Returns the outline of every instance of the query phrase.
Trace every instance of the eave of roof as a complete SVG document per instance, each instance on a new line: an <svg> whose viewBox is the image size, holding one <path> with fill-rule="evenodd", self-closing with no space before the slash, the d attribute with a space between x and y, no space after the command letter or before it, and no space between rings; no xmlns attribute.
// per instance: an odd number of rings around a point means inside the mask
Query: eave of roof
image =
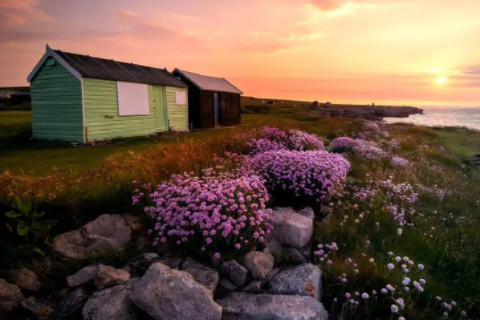
<svg viewBox="0 0 480 320"><path fill-rule="evenodd" d="M181 70L177 68L173 72L173 73L177 72L186 78L191 82L198 88L203 91L220 92L233 93L238 94L242 94L244 93L240 90L230 82L224 78L208 76L203 75L187 71Z"/></svg>

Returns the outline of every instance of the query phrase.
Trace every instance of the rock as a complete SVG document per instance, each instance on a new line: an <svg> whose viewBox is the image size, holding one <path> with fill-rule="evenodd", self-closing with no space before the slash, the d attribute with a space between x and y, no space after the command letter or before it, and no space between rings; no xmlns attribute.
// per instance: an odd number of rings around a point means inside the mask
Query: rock
<svg viewBox="0 0 480 320"><path fill-rule="evenodd" d="M67 258L74 259L86 259L100 252L110 250L118 250L131 240L131 230L122 216L118 215L110 215L106 214L100 216L95 220L88 223L80 229L62 234L55 238L53 245L54 251Z"/></svg>
<svg viewBox="0 0 480 320"><path fill-rule="evenodd" d="M315 218L315 214L313 209L311 207L307 207L303 209L298 211L298 213L304 216L313 220Z"/></svg>
<svg viewBox="0 0 480 320"><path fill-rule="evenodd" d="M152 261L156 259L159 259L160 258L158 254L153 252L149 253L145 253L143 256L143 259L147 261Z"/></svg>
<svg viewBox="0 0 480 320"><path fill-rule="evenodd" d="M112 267L100 264L98 267L98 271L95 280L95 284L98 289L103 289L107 287L119 285L126 283L130 279L130 274L128 271L120 269L116 269Z"/></svg>
<svg viewBox="0 0 480 320"><path fill-rule="evenodd" d="M213 292L215 291L219 282L219 275L217 271L211 268L193 260L193 259L188 258L183 263L181 269L191 274L194 279L199 283L203 285Z"/></svg>
<svg viewBox="0 0 480 320"><path fill-rule="evenodd" d="M271 254L263 252L257 251L251 251L247 253L243 260L243 264L248 270L251 274L253 279L258 280L265 279L266 275L273 269L274 265L274 258Z"/></svg>
<svg viewBox="0 0 480 320"><path fill-rule="evenodd" d="M93 280L96 276L99 268L98 265L90 265L92 266L88 266L81 269L76 273L66 278L67 283L70 288L76 287L87 283Z"/></svg>
<svg viewBox="0 0 480 320"><path fill-rule="evenodd" d="M134 243L134 248L139 252L143 252L147 251L152 250L152 244L151 240L147 237L143 236L138 236ZM164 245L166 246L160 246L158 247L159 251L160 252L162 248L168 248L168 246Z"/></svg>
<svg viewBox="0 0 480 320"><path fill-rule="evenodd" d="M136 285L131 298L134 304L152 317L157 320L175 319L182 320L195 320L199 319L220 320L222 315L222 308L214 301L212 292L196 282L190 274L186 272L172 269L167 266L157 262L152 264L140 281Z"/></svg>
<svg viewBox="0 0 480 320"><path fill-rule="evenodd" d="M261 280L256 280L258 281L253 281L251 282L247 285L242 288L243 293L244 292L251 293L259 293L261 292L262 282Z"/></svg>
<svg viewBox="0 0 480 320"><path fill-rule="evenodd" d="M141 231L144 227L144 218L138 215L132 214L123 214L123 218L124 218L128 226L134 232Z"/></svg>
<svg viewBox="0 0 480 320"><path fill-rule="evenodd" d="M49 320L63 320L80 319L81 317L83 307L88 299L89 297L89 293L86 289L81 287L71 292L69 296L63 299Z"/></svg>
<svg viewBox="0 0 480 320"><path fill-rule="evenodd" d="M108 319L123 320L130 320L137 319L138 316L130 299L133 289L134 288L124 285L118 285L95 293L90 297L83 308L83 320L104 320Z"/></svg>
<svg viewBox="0 0 480 320"><path fill-rule="evenodd" d="M284 256L285 254L287 258L290 263L295 264L300 264L305 263L308 261L305 258L297 249L293 248L285 248L284 251Z"/></svg>
<svg viewBox="0 0 480 320"><path fill-rule="evenodd" d="M235 260L229 260L231 261L224 262L220 265L220 269L219 270L221 276L228 279L229 280L234 284L237 286L243 286L246 280L247 275L248 271L247 269Z"/></svg>
<svg viewBox="0 0 480 320"><path fill-rule="evenodd" d="M273 294L288 295L296 295L309 296L319 300L321 295L321 271L319 267L309 263L305 263L300 265L286 268L273 277L269 285L269 292Z"/></svg>
<svg viewBox="0 0 480 320"><path fill-rule="evenodd" d="M20 304L27 314L36 318L36 319L43 320L47 320L53 312L53 310L52 306L44 302L40 301L39 301L34 297L33 296L26 299L22 300Z"/></svg>
<svg viewBox="0 0 480 320"><path fill-rule="evenodd" d="M269 252L273 254L281 254L283 251L283 245L278 241L272 237L271 236L265 239L265 244L267 247Z"/></svg>
<svg viewBox="0 0 480 320"><path fill-rule="evenodd" d="M276 268L274 269L266 275L265 279L262 281L262 285L264 285L269 282L270 282L273 277L280 272L280 269L278 268Z"/></svg>
<svg viewBox="0 0 480 320"><path fill-rule="evenodd" d="M42 288L38 278L37 274L31 270L24 267L21 268L13 271L10 274L11 281L21 288L31 291L38 291Z"/></svg>
<svg viewBox="0 0 480 320"><path fill-rule="evenodd" d="M272 211L270 223L274 226L273 231L269 238L275 239L283 245L300 249L308 244L312 237L313 233L313 220L288 208L278 208Z"/></svg>
<svg viewBox="0 0 480 320"><path fill-rule="evenodd" d="M220 287L221 287L225 290L229 292L234 291L238 288L236 285L229 281L225 279L221 279L219 283Z"/></svg>
<svg viewBox="0 0 480 320"><path fill-rule="evenodd" d="M21 291L17 285L7 283L4 279L0 279L0 319L6 318L16 309L23 298Z"/></svg>
<svg viewBox="0 0 480 320"><path fill-rule="evenodd" d="M173 269L179 269L181 264L182 263L184 259L181 257L174 256L171 256L167 257L163 257L157 260L157 262L159 262Z"/></svg>
<svg viewBox="0 0 480 320"><path fill-rule="evenodd" d="M234 292L225 298L217 301L223 308L223 320L315 320L328 320L328 314L320 302L310 297L300 296L278 295L272 295L262 294L254 295L246 293Z"/></svg>

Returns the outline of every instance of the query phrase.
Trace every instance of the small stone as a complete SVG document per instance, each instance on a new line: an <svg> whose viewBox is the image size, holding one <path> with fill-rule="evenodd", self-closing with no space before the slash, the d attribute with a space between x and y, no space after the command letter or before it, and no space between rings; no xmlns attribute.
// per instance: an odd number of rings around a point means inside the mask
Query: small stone
<svg viewBox="0 0 480 320"><path fill-rule="evenodd" d="M134 288L123 285L118 285L95 293L90 297L84 307L82 312L84 320L105 320L109 319L122 320L132 320L137 319L138 316L130 299L133 289Z"/></svg>
<svg viewBox="0 0 480 320"><path fill-rule="evenodd" d="M83 268L73 275L69 276L66 280L69 287L71 288L83 285L93 280L96 276L99 268L98 265L92 265Z"/></svg>
<svg viewBox="0 0 480 320"><path fill-rule="evenodd" d="M38 291L42 288L37 275L36 274L36 273L31 270L24 267L20 268L20 269L12 271L10 275L12 282L19 286L21 288L31 291Z"/></svg>
<svg viewBox="0 0 480 320"><path fill-rule="evenodd" d="M258 281L253 281L251 282L247 285L242 288L243 293L244 292L251 293L259 293L261 292L262 282L261 280L256 280Z"/></svg>
<svg viewBox="0 0 480 320"><path fill-rule="evenodd" d="M0 319L6 318L13 313L23 298L21 291L17 285L7 283L4 279L0 279Z"/></svg>
<svg viewBox="0 0 480 320"><path fill-rule="evenodd" d="M266 275L265 279L262 281L262 285L264 285L269 282L270 282L273 277L280 272L280 268L276 268L274 269Z"/></svg>
<svg viewBox="0 0 480 320"><path fill-rule="evenodd" d="M219 282L219 275L217 271L211 268L193 260L193 259L188 258L182 265L182 270L190 273L197 282L203 285L213 292L215 291Z"/></svg>
<svg viewBox="0 0 480 320"><path fill-rule="evenodd" d="M220 320L222 315L222 308L214 301L212 292L203 286L197 283L189 273L169 268L169 267L157 262L152 264L140 281L136 285L131 297L131 299L136 306L157 320L175 319L188 320L197 320L200 316L204 319L215 320Z"/></svg>
<svg viewBox="0 0 480 320"><path fill-rule="evenodd" d="M313 220L310 218L296 212L290 208L278 208L272 211L270 223L273 225L273 231L269 237L274 239L283 245L300 249L309 243L313 234Z"/></svg>
<svg viewBox="0 0 480 320"><path fill-rule="evenodd" d="M249 270L251 274L253 279L258 280L265 279L266 275L273 269L274 265L274 258L271 254L263 252L257 251L251 251L247 253L243 260L243 265Z"/></svg>
<svg viewBox="0 0 480 320"><path fill-rule="evenodd" d="M293 264L300 264L305 263L308 261L305 258L297 249L293 248L285 248L284 250L284 254L285 254L289 262Z"/></svg>
<svg viewBox="0 0 480 320"><path fill-rule="evenodd" d="M149 252L151 253L146 253L143 255L143 259L147 261L152 261L156 259L159 259L160 258L158 254L153 252Z"/></svg>
<svg viewBox="0 0 480 320"><path fill-rule="evenodd" d="M127 224L130 228L131 230L135 232L140 231L143 229L144 229L144 218L138 215L132 214L123 214L123 218L125 219Z"/></svg>
<svg viewBox="0 0 480 320"><path fill-rule="evenodd" d="M246 280L247 275L248 271L247 269L235 260L229 260L231 261L223 262L221 265L219 271L221 276L226 278L231 281L231 282L237 286L243 286Z"/></svg>
<svg viewBox="0 0 480 320"><path fill-rule="evenodd" d="M288 295L296 295L309 296L317 300L319 300L321 296L321 271L319 267L310 263L306 263L300 265L286 268L273 277L269 285L269 292L273 294Z"/></svg>
<svg viewBox="0 0 480 320"><path fill-rule="evenodd" d="M315 218L315 214L313 209L311 207L307 207L303 209L298 211L300 214L313 220Z"/></svg>
<svg viewBox="0 0 480 320"><path fill-rule="evenodd" d="M223 308L223 313L222 320L315 320L328 320L328 314L320 302L310 297L301 296L275 295L260 294L256 295L240 292L234 292L229 294L226 298L217 301Z"/></svg>
<svg viewBox="0 0 480 320"><path fill-rule="evenodd" d="M116 269L112 267L100 264L98 267L98 271L94 281L97 288L101 290L107 287L119 285L126 283L130 277L130 273L124 270L120 269Z"/></svg>
<svg viewBox="0 0 480 320"><path fill-rule="evenodd" d="M130 241L131 237L131 230L122 216L118 215L111 215L105 214L100 216L95 220L88 223L80 229L62 234L58 236L54 239L53 246L54 251L67 258L74 259L86 259L104 251L121 249L124 245Z"/></svg>
<svg viewBox="0 0 480 320"><path fill-rule="evenodd" d="M83 307L88 299L89 297L89 293L84 287L80 287L70 293L67 297L62 300L57 308L49 320L61 320L80 319L81 317Z"/></svg>
<svg viewBox="0 0 480 320"><path fill-rule="evenodd" d="M229 281L225 279L221 279L219 283L220 287L221 287L227 291L235 291L238 287L236 285Z"/></svg>
<svg viewBox="0 0 480 320"><path fill-rule="evenodd" d="M21 306L25 311L25 312L39 320L47 320L53 312L53 310L52 306L48 304L41 301L39 301L34 297L33 296L26 299L22 300L20 304Z"/></svg>

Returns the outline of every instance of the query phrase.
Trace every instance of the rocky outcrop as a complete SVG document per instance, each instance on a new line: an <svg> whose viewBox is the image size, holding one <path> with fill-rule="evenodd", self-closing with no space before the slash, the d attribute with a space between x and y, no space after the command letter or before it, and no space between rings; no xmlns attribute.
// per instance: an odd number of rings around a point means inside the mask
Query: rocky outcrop
<svg viewBox="0 0 480 320"><path fill-rule="evenodd" d="M102 215L95 220L90 222L80 229L62 234L55 239L53 244L54 251L67 258L74 259L86 259L95 255L103 251L114 250L118 250L131 240L131 230L122 216L118 215Z"/></svg>
<svg viewBox="0 0 480 320"><path fill-rule="evenodd" d="M188 258L187 260L183 262L181 269L187 272L192 275L192 276L199 284L203 285L207 288L213 292L215 291L219 282L219 273L215 270L196 261L192 259Z"/></svg>
<svg viewBox="0 0 480 320"><path fill-rule="evenodd" d="M321 107L314 110L313 113L325 116L332 117L359 117L369 119L373 119L378 120L387 117L397 117L401 118L408 117L415 114L423 114L423 109L412 107L371 106L340 106L334 105L329 107L323 108Z"/></svg>
<svg viewBox="0 0 480 320"><path fill-rule="evenodd" d="M290 208L278 208L273 210L271 216L271 223L274 227L272 232L269 237L269 241L277 241L283 245L295 248L300 249L308 245L313 235L313 219L297 212Z"/></svg>
<svg viewBox="0 0 480 320"><path fill-rule="evenodd" d="M69 287L74 288L72 287L77 287L85 284L91 281L96 277L98 270L98 265L91 265L93 266L88 266L81 269L76 273L67 277L66 280Z"/></svg>
<svg viewBox="0 0 480 320"><path fill-rule="evenodd" d="M222 316L222 308L214 301L212 292L196 282L190 274L184 271L172 269L167 266L160 263L153 263L142 278L136 285L131 298L135 305L155 319L160 320L170 319L175 320L192 320L203 319L220 320Z"/></svg>
<svg viewBox="0 0 480 320"><path fill-rule="evenodd" d="M0 279L0 319L6 318L14 312L23 298L21 291L17 285L7 283L4 279Z"/></svg>
<svg viewBox="0 0 480 320"><path fill-rule="evenodd" d="M130 299L133 290L133 286L123 285L118 285L120 286L111 287L95 293L90 297L83 308L83 320L104 320L108 319L123 320L134 320L138 317L135 309Z"/></svg>
<svg viewBox="0 0 480 320"><path fill-rule="evenodd" d="M252 251L247 253L243 260L243 265L247 268L251 275L253 279L258 280L266 279L265 278L269 272L273 270L274 264L274 257L269 253L258 251Z"/></svg>
<svg viewBox="0 0 480 320"><path fill-rule="evenodd" d="M231 260L221 263L219 271L221 276L227 279L237 286L244 286L248 272L248 270L243 266L235 260Z"/></svg>
<svg viewBox="0 0 480 320"><path fill-rule="evenodd" d="M320 299L321 289L320 291L321 283L321 271L318 266L308 263L286 268L273 277L269 285L269 292L273 294L288 295L296 295L309 296L318 300Z"/></svg>
<svg viewBox="0 0 480 320"><path fill-rule="evenodd" d="M268 320L272 319L279 320L328 320L328 314L320 303L316 300L310 297L300 296L274 295L260 294L256 295L244 293L236 292L217 302L223 307L223 320Z"/></svg>

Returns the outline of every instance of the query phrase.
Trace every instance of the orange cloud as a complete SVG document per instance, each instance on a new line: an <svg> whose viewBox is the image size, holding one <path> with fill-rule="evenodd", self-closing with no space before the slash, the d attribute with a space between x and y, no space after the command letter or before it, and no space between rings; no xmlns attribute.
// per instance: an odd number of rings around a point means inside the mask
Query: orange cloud
<svg viewBox="0 0 480 320"><path fill-rule="evenodd" d="M336 0L312 0L312 2L311 3L319 8L324 11L329 11L337 9L340 7L340 3Z"/></svg>

